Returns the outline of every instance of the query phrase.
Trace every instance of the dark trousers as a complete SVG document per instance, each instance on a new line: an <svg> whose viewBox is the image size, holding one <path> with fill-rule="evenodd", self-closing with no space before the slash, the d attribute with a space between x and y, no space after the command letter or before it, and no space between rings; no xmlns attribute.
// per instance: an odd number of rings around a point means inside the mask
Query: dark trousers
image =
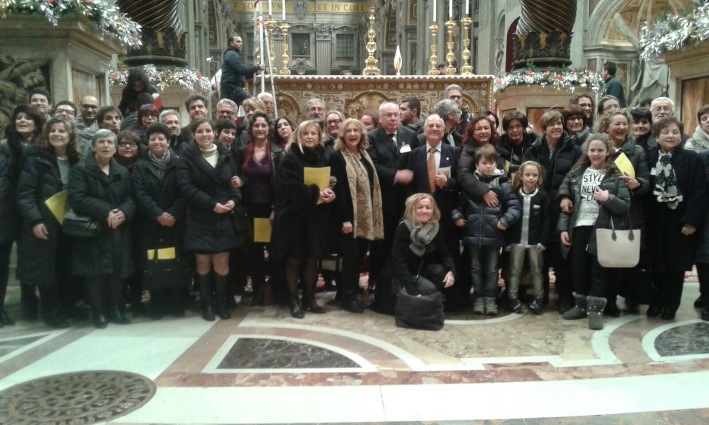
<svg viewBox="0 0 709 425"><path fill-rule="evenodd" d="M221 97L230 99L236 103L238 107L247 99L252 96L243 88L235 85L226 84L222 83L220 87Z"/></svg>
<svg viewBox="0 0 709 425"><path fill-rule="evenodd" d="M606 279L605 270L598 262L597 256L592 254L588 253L587 248L590 238L594 230L594 226L582 226L575 228L573 233L571 249L569 253L575 292L580 295L586 295L603 298L606 294Z"/></svg>
<svg viewBox="0 0 709 425"><path fill-rule="evenodd" d="M471 265L470 272L476 299L487 298L495 299L497 297L498 279L498 272L500 252L500 248L491 246L469 246Z"/></svg>
<svg viewBox="0 0 709 425"><path fill-rule="evenodd" d="M421 274L416 283L418 291L423 295L429 295L444 289L444 279L447 273L444 267L440 264L430 264L422 269Z"/></svg>
<svg viewBox="0 0 709 425"><path fill-rule="evenodd" d="M9 278L9 265L13 242L8 242L0 244L0 310L4 309L4 304Z"/></svg>
<svg viewBox="0 0 709 425"><path fill-rule="evenodd" d="M683 289L685 271L681 270L668 270L654 273L655 291L652 306L662 307L664 312L669 313L675 313L680 306Z"/></svg>
<svg viewBox="0 0 709 425"><path fill-rule="evenodd" d="M701 263L697 262L696 265L697 272L700 285L700 294L709 294L709 263ZM707 305L707 301L705 301L705 305Z"/></svg>
<svg viewBox="0 0 709 425"><path fill-rule="evenodd" d="M357 294L359 285L359 278L361 266L370 244L368 240L361 238L357 238L350 234L340 234L338 246L339 246L339 253L342 259L342 266L341 279L338 283L337 289L340 296L344 296L343 300L353 297Z"/></svg>
<svg viewBox="0 0 709 425"><path fill-rule="evenodd" d="M562 255L560 242L551 242L544 253L542 274L545 296L547 299L549 295L549 270L553 268L555 277L555 287L560 300L565 299L569 301L573 299L572 294L574 288L571 275L571 268L569 264L569 260Z"/></svg>
<svg viewBox="0 0 709 425"><path fill-rule="evenodd" d="M264 286L265 281L265 277L269 272L269 265L266 261L264 255L264 249L268 249L269 244L251 242L247 244L246 251L247 265L246 263L247 275L251 275L254 294L258 294ZM269 218L271 211L271 204L247 204L247 209L250 221L256 218Z"/></svg>

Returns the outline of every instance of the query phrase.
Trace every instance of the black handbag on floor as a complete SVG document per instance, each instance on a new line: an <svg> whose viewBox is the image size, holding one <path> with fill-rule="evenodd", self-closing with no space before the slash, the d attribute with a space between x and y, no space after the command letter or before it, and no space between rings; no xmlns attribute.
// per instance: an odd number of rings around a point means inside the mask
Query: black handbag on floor
<svg viewBox="0 0 709 425"><path fill-rule="evenodd" d="M399 291L396 299L395 312L395 323L399 327L423 330L439 330L443 328L445 320L443 297L442 293L438 291L428 295L410 295L404 286ZM417 284L419 279L426 279L420 276L424 260L425 254L422 257L414 283Z"/></svg>
<svg viewBox="0 0 709 425"><path fill-rule="evenodd" d="M192 271L186 260L181 256L176 243L173 231L160 228L157 232L151 248L147 252L148 259L145 264L144 270L142 276L142 287L146 290L169 289L180 289L189 287L192 279Z"/></svg>

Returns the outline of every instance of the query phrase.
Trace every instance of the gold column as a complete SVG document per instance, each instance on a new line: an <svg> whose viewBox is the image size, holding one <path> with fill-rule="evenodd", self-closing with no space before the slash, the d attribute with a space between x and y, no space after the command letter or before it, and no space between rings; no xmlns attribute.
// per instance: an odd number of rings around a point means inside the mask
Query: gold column
<svg viewBox="0 0 709 425"><path fill-rule="evenodd" d="M377 61L373 55L377 48L376 42L374 41L376 34L374 27L375 18L374 13L374 7L370 7L369 12L370 12L369 21L370 24L368 32L368 36L369 40L366 46L369 55L365 62L366 64L365 68L362 73L364 75L380 75L380 70L376 67Z"/></svg>
<svg viewBox="0 0 709 425"><path fill-rule="evenodd" d="M469 64L471 59L470 42L469 32L472 22L472 18L468 17L463 17L461 21L464 28L464 34L463 43L464 49L462 52L462 58L461 75L473 75L473 66Z"/></svg>
<svg viewBox="0 0 709 425"><path fill-rule="evenodd" d="M275 63L276 58L275 57L275 44L273 36L274 30L276 27L276 22L270 13L267 21L266 21L268 33L269 55L269 62L267 68L273 67Z"/></svg>
<svg viewBox="0 0 709 425"><path fill-rule="evenodd" d="M454 47L453 32L457 24L452 20L448 20L445 24L447 30L448 36L447 47L448 51L446 55L446 60L448 64L446 71L446 75L455 75L457 70L453 65L456 58L453 49Z"/></svg>
<svg viewBox="0 0 709 425"><path fill-rule="evenodd" d="M290 28L289 24L284 20L280 27L282 33L283 39L282 48L283 52L281 58L282 68L280 72L281 75L290 75L290 71L288 67L289 60L288 49L288 41L287 37L288 29Z"/></svg>
<svg viewBox="0 0 709 425"><path fill-rule="evenodd" d="M428 75L438 75L440 74L437 67L438 58L437 53L437 38L436 36L439 28L437 23L433 23L429 28L431 32L432 38L431 51L431 55L429 60L431 67L428 72Z"/></svg>

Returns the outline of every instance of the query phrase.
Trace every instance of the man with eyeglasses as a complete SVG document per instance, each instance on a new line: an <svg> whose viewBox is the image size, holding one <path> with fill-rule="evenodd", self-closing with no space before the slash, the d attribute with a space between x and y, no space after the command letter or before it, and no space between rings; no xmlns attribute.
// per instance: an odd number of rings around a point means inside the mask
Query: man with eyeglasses
<svg viewBox="0 0 709 425"><path fill-rule="evenodd" d="M471 118L469 111L463 105L462 91L462 87L456 84L451 84L444 89L444 98L454 101L460 109L461 113L461 118L456 130L460 134L465 134L466 129L467 125Z"/></svg>
<svg viewBox="0 0 709 425"><path fill-rule="evenodd" d="M257 98L262 101L265 107L265 111L271 118L275 118L275 111L274 107L275 105L273 97L271 93L263 92L259 94L258 93Z"/></svg>
<svg viewBox="0 0 709 425"><path fill-rule="evenodd" d="M325 133L326 135L323 142L325 147L325 157L328 161L331 154L335 152L334 146L337 139L340 127L345 118L341 112L333 110L328 112L325 119Z"/></svg>
<svg viewBox="0 0 709 425"><path fill-rule="evenodd" d="M187 144L182 143L179 137L181 132L181 125L179 113L176 110L168 109L161 112L159 116L159 122L167 126L170 134L170 146L176 155L180 156L182 152L187 146Z"/></svg>
<svg viewBox="0 0 709 425"><path fill-rule="evenodd" d="M322 127L325 120L326 104L323 100L316 98L311 98L306 102L305 117L306 120L312 120L318 122Z"/></svg>
<svg viewBox="0 0 709 425"><path fill-rule="evenodd" d="M445 132L442 139L442 143L459 148L462 146L462 135L456 130L459 127L462 116L459 105L452 100L446 99L439 102L434 106L433 111L444 123L443 130ZM426 139L424 134L419 134L419 144L423 145Z"/></svg>
<svg viewBox="0 0 709 425"><path fill-rule="evenodd" d="M409 153L419 145L416 133L401 124L400 119L400 110L398 104L391 102L386 102L379 106L379 127L369 132L367 136L370 145L367 150L371 158L378 176L381 186L384 233L384 240L372 243L371 248L370 280L379 281L379 273L383 268L392 246L395 230L403 214L406 187L410 184L413 178L413 174L411 170L406 169ZM391 299L386 292L390 289L377 285L375 301L377 310L384 312L391 310Z"/></svg>
<svg viewBox="0 0 709 425"><path fill-rule="evenodd" d="M76 119L76 107L74 103L67 100L58 102L54 107L53 117L58 118L75 123Z"/></svg>
<svg viewBox="0 0 709 425"><path fill-rule="evenodd" d="M235 102L229 99L220 99L216 106L217 112L217 120L228 119L236 122L238 108Z"/></svg>
<svg viewBox="0 0 709 425"><path fill-rule="evenodd" d="M81 114L76 119L76 125L79 142L79 146L83 146L86 147L91 145L91 140L96 131L99 129L99 124L97 121L97 114L100 107L100 103L96 97L90 95L86 95L81 98L80 105Z"/></svg>
<svg viewBox="0 0 709 425"><path fill-rule="evenodd" d="M653 123L658 121L659 119L667 117L674 117L674 101L667 97L658 97L653 100L651 104L650 110L652 115L652 119ZM682 144L686 143L689 138L688 134L682 133Z"/></svg>

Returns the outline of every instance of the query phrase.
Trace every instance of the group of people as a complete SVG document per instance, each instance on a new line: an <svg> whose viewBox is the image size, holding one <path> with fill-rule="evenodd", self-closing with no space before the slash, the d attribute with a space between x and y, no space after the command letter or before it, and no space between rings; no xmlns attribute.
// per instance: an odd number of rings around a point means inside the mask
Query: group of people
<svg viewBox="0 0 709 425"><path fill-rule="evenodd" d="M193 287L198 292L201 316L206 320L229 319L235 287L248 275L257 295L270 283L278 302L287 305L293 318L326 311L315 299L319 260L336 252L341 264L335 275L338 305L354 314L365 311L359 292L360 272L367 262L375 310L392 314L396 292L401 288L413 296L443 291L447 310L470 307L474 314L498 315L499 301L506 298L511 312L541 314L549 301L549 271L553 269L563 319L587 318L590 329L603 328L603 314L618 316L617 295L624 295L626 310L637 313L639 303L650 303L647 316L672 320L680 304L684 273L696 264L704 295L709 281L709 245L706 196L709 159L709 106L699 109L697 130L688 138L669 98L653 99L649 109L622 110L617 98L604 95L597 104L591 95L575 95L562 111L550 110L540 118L541 135L534 134L523 112L507 113L501 120L491 111L470 112L463 105L463 88L452 83L424 120L416 97L381 104L378 111L348 118L316 97L306 102L302 123L273 115L273 98L267 94L241 101L247 118L237 119L237 103L229 99L220 99L212 122L207 98L194 93L184 102L191 122L182 127L178 112L153 107L149 82L137 74L127 88L125 108L99 107L97 99L85 95L78 110L69 100L52 104L47 91L44 109L31 104L16 107L0 149L0 298L4 303L11 247L16 240L23 318L37 319L39 310L47 325L66 327L69 319L83 319L77 303L82 297L91 305L93 325L127 324L126 301L136 313L143 309L143 274L150 249L168 245L193 266ZM595 230L611 226L637 228L643 242L640 264L630 269L606 269L597 262ZM99 223L100 233L92 238L65 235L46 201L66 190L71 211ZM187 286L150 289L149 313L155 320L166 314L183 317L189 299ZM272 227L270 242L256 237L263 222ZM632 174L615 164L621 154L632 164ZM532 282L531 298L521 284L528 273ZM703 319L709 319L709 304L699 299ZM0 324L13 324L0 304ZM123 119L133 116L133 124L121 131ZM650 300L637 294L651 292ZM501 269L505 285L498 284Z"/></svg>

